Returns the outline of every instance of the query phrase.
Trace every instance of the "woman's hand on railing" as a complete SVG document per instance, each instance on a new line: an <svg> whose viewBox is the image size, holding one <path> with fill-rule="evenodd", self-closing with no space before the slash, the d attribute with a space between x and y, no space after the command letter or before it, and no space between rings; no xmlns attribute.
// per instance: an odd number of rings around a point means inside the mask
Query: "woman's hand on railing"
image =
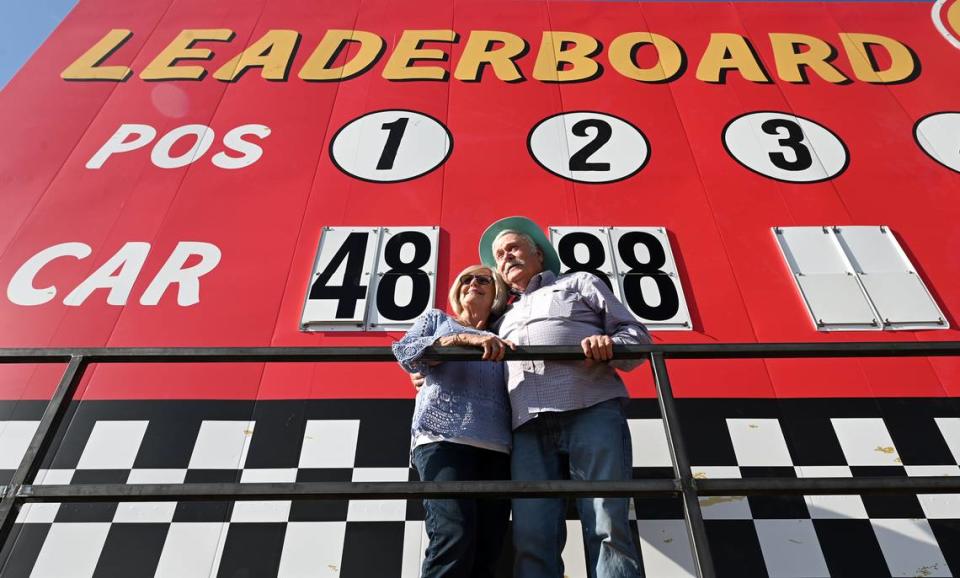
<svg viewBox="0 0 960 578"><path fill-rule="evenodd" d="M516 350L516 345L512 342L507 340L503 340L496 336L487 334L460 333L441 337L435 344L443 346L458 346L479 347L483 349L482 360L502 361L507 349Z"/></svg>

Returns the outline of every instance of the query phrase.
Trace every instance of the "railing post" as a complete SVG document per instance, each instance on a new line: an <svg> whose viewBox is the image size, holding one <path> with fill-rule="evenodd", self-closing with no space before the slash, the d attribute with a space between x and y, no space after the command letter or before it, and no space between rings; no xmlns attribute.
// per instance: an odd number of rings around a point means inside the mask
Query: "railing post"
<svg viewBox="0 0 960 578"><path fill-rule="evenodd" d="M34 478L55 436L64 417L85 369L86 362L82 355L73 355L52 397L46 406L43 416L18 468L13 475L0 502L0 561L5 564L12 547L8 542L15 521L20 508L17 502L17 495L21 486Z"/></svg>
<svg viewBox="0 0 960 578"><path fill-rule="evenodd" d="M675 475L681 484L684 509L689 540L694 557L697 574L700 578L715 578L716 575L705 526L692 475L690 462L686 449L663 353L655 352L651 354L652 368L661 414L671 456Z"/></svg>

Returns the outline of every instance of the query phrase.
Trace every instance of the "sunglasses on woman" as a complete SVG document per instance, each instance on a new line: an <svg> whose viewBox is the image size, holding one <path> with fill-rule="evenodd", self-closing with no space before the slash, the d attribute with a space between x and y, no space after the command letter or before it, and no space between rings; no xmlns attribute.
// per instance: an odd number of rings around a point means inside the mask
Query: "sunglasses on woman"
<svg viewBox="0 0 960 578"><path fill-rule="evenodd" d="M466 274L460 277L460 283L466 286L471 284L475 279L478 285L488 285L493 282L493 278L488 275L482 275Z"/></svg>

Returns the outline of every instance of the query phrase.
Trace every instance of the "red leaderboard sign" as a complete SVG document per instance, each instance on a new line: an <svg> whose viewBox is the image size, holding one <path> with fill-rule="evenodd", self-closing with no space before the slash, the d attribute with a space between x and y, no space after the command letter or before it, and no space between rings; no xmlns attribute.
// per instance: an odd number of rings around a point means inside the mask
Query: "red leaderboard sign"
<svg viewBox="0 0 960 578"><path fill-rule="evenodd" d="M452 274L478 260L476 242L486 225L506 215L530 215L547 230L568 269L598 273L662 343L843 340L956 340L960 292L960 201L960 3L775 3L424 2L256 0L155 3L83 0L0 95L0 327L0 347L94 346L384 346L428 307L442 307ZM247 364L180 367L97 367L83 389L85 399L412 397L402 371L388 364ZM886 397L960 395L960 363L947 359L762 361L676 362L670 371L679 395L702 397ZM16 399L48 396L60 368L1 367L0 398ZM633 395L650 396L650 376L639 370L627 377Z"/></svg>

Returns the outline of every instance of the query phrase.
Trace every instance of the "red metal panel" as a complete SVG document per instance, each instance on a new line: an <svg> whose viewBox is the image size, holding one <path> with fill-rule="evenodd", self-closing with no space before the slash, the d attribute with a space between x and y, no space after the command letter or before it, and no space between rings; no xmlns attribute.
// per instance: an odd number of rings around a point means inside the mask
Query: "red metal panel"
<svg viewBox="0 0 960 578"><path fill-rule="evenodd" d="M21 306L0 298L0 346L91 345L387 345L395 335L380 333L302 333L298 323L322 226L440 225L441 229L436 305L443 307L451 276L476 259L476 240L489 222L511 214L527 214L543 225L665 226L669 232L695 330L657 333L660 342L812 341L958 339L958 331L817 333L769 229L774 226L889 224L955 327L960 236L953 232L960 206L953 198L960 176L930 159L913 141L913 123L930 112L955 110L958 51L934 30L927 3L769 3L423 2L402 9L388 1L318 4L304 0L175 2L166 13L154 7L84 0L1 96L0 119L6 127L0 164L0 189L10 208L0 218L0 278L4 285L27 258L56 243L78 241L91 246L91 257L57 259L41 271L36 286L58 285L58 298L40 306ZM956 396L960 390L960 361L914 360L796 360L675 363L673 378L679 395L711 397ZM97 368L85 398L246 398L409 397L413 393L399 369L388 364L252 365L243 366ZM414 180L383 185L355 179L335 167L328 154L332 137L347 122L380 109L411 109L444 122L453 137L453 152L441 168ZM527 133L541 120L559 112L589 110L620 116L645 132L652 158L639 174L604 185L567 182L536 165L526 149ZM834 179L812 184L781 183L746 170L727 153L720 138L725 124L744 113L767 110L795 113L826 126L843 140L850 153L849 167ZM678 78L659 84L633 81L615 72L605 52L596 57L605 72L593 80L561 85L531 78L543 31L576 31L596 37L605 48L624 32L650 31L669 37L683 47L688 65ZM922 65L920 76L900 84L831 84L812 74L809 84L791 84L778 78L769 33L810 34L839 48L833 64L847 76L854 74L837 33L862 32L893 37L913 49ZM217 80L145 82L136 76L183 28L226 27L238 32L231 43L205 42L216 54L204 67L211 73L269 29L296 29L303 37L287 81L266 82L255 68L231 85ZM487 69L481 81L386 81L381 71L404 30L457 30L458 43L427 43L451 54L445 62L419 62L452 71L472 30L504 30L525 38L531 50L518 61L527 80L506 84ZM188 123L210 125L217 135L211 151L189 167L163 170L150 163L149 148L112 157L97 171L83 165L123 122L150 124L160 134ZM376 32L387 42L386 52L369 71L344 82L307 83L296 75L328 28ZM157 306L140 305L138 299L178 241L212 242L223 252L219 267L202 279L201 303L181 308L171 288ZM149 256L125 306L108 305L102 289L77 308L62 305L63 296L129 241L151 242ZM696 79L700 58L715 31L747 35L773 81L756 84L731 71L722 85ZM111 28L130 28L135 34L107 63L130 63L135 75L123 83L64 82L59 72ZM260 161L240 170L224 170L209 163L227 130L250 122L270 126ZM59 370L24 368L0 371L0 397L44 397ZM633 396L651 396L649 373L643 368L626 377ZM341 63L357 50L351 45L338 58Z"/></svg>

